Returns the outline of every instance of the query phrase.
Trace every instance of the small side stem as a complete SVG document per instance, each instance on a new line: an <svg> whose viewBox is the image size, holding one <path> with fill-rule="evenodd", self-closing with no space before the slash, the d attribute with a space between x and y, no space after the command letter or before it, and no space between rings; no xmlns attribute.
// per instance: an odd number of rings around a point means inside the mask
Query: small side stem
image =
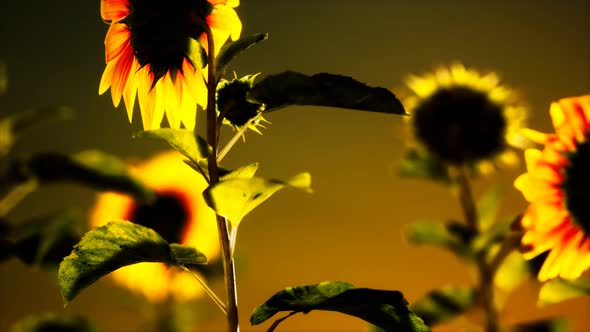
<svg viewBox="0 0 590 332"><path fill-rule="evenodd" d="M479 277L479 296L483 303L485 315L485 332L499 332L498 314L494 301L494 281L495 267L487 263L485 255L481 255L477 260L477 265ZM471 187L467 175L463 166L457 166L456 179L459 189L459 198L466 223L477 237L480 231L478 224L478 219L476 207Z"/></svg>
<svg viewBox="0 0 590 332"><path fill-rule="evenodd" d="M215 303L222 311L223 313L227 315L227 309L225 305L213 291L200 276L187 268L183 265L179 265L181 269L189 273L194 276L202 286L203 287L205 291Z"/></svg>

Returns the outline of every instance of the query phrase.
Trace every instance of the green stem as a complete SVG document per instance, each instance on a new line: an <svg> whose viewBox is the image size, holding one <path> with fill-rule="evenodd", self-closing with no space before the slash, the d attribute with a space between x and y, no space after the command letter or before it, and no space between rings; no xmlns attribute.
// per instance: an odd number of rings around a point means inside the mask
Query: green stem
<svg viewBox="0 0 590 332"><path fill-rule="evenodd" d="M188 272L195 277L202 286L205 291L226 316L227 314L227 309L225 305L213 291L200 276L193 271L190 270L183 265L179 265L180 268L187 272Z"/></svg>
<svg viewBox="0 0 590 332"><path fill-rule="evenodd" d="M208 42L208 75L207 88L208 92L207 115L207 140L213 151L209 156L208 160L208 164L210 179L210 185L215 185L219 180L218 166L216 157L217 153L217 144L216 105L216 87L217 83L215 79L216 75L215 70L215 52L213 35L209 26L201 22L206 33ZM230 239L227 222L223 217L217 215L217 223L223 261L227 300L227 310L228 332L239 332L239 324L237 302L237 295L235 274L233 258L231 252Z"/></svg>
<svg viewBox="0 0 590 332"><path fill-rule="evenodd" d="M498 315L494 300L494 275L496 267L486 262L486 255L479 255L476 262L479 276L479 296L483 303L485 316L485 332L499 332L499 327ZM475 236L479 235L480 230L478 226L478 219L476 207L468 177L463 166L456 167L457 172L456 176L456 180L459 187L459 197L461 205L467 225L471 228Z"/></svg>

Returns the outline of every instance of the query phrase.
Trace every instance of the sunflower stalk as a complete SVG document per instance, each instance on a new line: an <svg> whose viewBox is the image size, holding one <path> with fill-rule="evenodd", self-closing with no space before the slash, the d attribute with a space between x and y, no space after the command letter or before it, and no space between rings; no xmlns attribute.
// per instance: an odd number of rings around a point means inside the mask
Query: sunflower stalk
<svg viewBox="0 0 590 332"><path fill-rule="evenodd" d="M208 92L207 105L207 140L213 151L209 156L208 164L211 186L219 182L219 176L217 160L217 137L216 90L217 83L215 79L216 70L215 65L215 53L213 33L208 25L197 17L197 23L201 25L207 35L208 47L208 73L207 88ZM226 289L227 303L227 310L228 332L235 332L239 331L239 324L237 302L237 295L235 273L229 234L227 220L217 214L217 223L222 254Z"/></svg>
<svg viewBox="0 0 590 332"><path fill-rule="evenodd" d="M491 265L486 261L486 255L478 255L476 261L479 277L479 295L484 308L485 320L485 332L499 332L498 313L494 301L494 276L496 268L500 263L495 260ZM464 166L461 165L456 168L456 181L459 188L459 198L466 222L476 236L480 234L480 229L478 225L478 218L477 211L470 183ZM496 256L496 258L502 260L505 256Z"/></svg>

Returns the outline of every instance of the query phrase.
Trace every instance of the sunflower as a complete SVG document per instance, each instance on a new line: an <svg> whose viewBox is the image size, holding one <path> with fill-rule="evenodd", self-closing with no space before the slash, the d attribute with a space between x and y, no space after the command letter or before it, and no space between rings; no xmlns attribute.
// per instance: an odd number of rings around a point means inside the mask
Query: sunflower
<svg viewBox="0 0 590 332"><path fill-rule="evenodd" d="M123 97L129 119L131 123L136 96L139 103L143 125L146 130L159 128L165 113L170 127L179 129L181 122L188 129L194 130L197 104L205 107L207 102L206 81L207 71L202 68L205 63L203 50L207 51L207 37L201 24L206 23L212 30L216 55L227 39L237 40L241 32L241 22L234 9L240 4L238 0L101 0L101 16L110 26L105 39L106 67L99 86L99 94L103 94L110 86L113 104L117 107Z"/></svg>
<svg viewBox="0 0 590 332"><path fill-rule="evenodd" d="M511 90L499 84L499 80L495 72L483 75L460 64L454 64L448 68L440 67L432 73L421 76L410 75L406 81L409 90L402 102L411 115L408 119L414 136L419 146L426 149L429 153L446 163L454 165L470 165L484 173L491 171L498 163L510 164L516 162L516 153L508 146L522 146L522 139L517 135L526 117L526 109Z"/></svg>
<svg viewBox="0 0 590 332"><path fill-rule="evenodd" d="M131 197L121 194L110 192L100 194L90 215L90 223L92 227L97 227L105 224L112 220L127 220L153 229L170 243L179 243L195 247L204 253L209 259L209 267L219 259L220 252L219 248L215 213L207 205L202 197L202 192L207 186L205 180L184 163L182 157L176 152L167 152L159 155L130 169L131 174L156 192L157 199L149 205L137 202ZM197 281L189 274L160 263L140 263L116 270L112 275L115 281L155 302L164 300L171 296L180 300L189 300L205 293Z"/></svg>
<svg viewBox="0 0 590 332"><path fill-rule="evenodd" d="M247 99L247 94L251 89L258 74L244 76L239 79L234 72L234 79L230 80L222 79L217 88L217 103L218 113L223 115L223 123L230 126L236 130L240 130L247 125L247 128L260 134L258 127L266 128L260 122L270 123L260 115L265 109L265 105L252 102Z"/></svg>
<svg viewBox="0 0 590 332"><path fill-rule="evenodd" d="M530 203L521 221L525 233L522 239L525 258L530 259L548 251L549 253L538 275L538 280L543 281L557 277L568 279L576 279L590 267L590 207L588 203L590 198L590 176L588 172L590 164L590 94L579 97L566 98L553 103L550 108L550 113L555 130L554 134L545 134L528 129L523 130L527 137L536 142L544 145L543 150L527 149L525 153L527 171L516 179L514 185Z"/></svg>

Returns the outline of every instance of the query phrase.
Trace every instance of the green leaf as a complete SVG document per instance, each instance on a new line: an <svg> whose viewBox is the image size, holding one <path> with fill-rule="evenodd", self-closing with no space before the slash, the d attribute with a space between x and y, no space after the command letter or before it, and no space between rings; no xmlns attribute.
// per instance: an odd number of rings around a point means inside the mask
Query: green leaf
<svg viewBox="0 0 590 332"><path fill-rule="evenodd" d="M432 245L448 249L460 257L467 258L472 257L473 253L469 247L455 234L450 232L448 228L443 224L435 222L417 222L407 226L405 230L406 239L411 243L417 245Z"/></svg>
<svg viewBox="0 0 590 332"><path fill-rule="evenodd" d="M590 295L590 281L581 279L577 280L571 280L553 279L543 284L539 293L538 304L542 306L548 305L579 297Z"/></svg>
<svg viewBox="0 0 590 332"><path fill-rule="evenodd" d="M220 168L220 180L223 181L234 179L248 179L253 178L258 168L258 163L253 163L248 165L240 167L232 171Z"/></svg>
<svg viewBox="0 0 590 332"><path fill-rule="evenodd" d="M478 217L479 219L478 221L480 229L485 230L489 229L495 223L497 214L498 212L501 195L500 187L496 185L486 192L479 200L477 204Z"/></svg>
<svg viewBox="0 0 590 332"><path fill-rule="evenodd" d="M414 177L427 179L449 184L451 183L451 178L447 166L437 158L427 153L427 152L416 149L408 149L406 154L402 159L398 167L398 174L403 177Z"/></svg>
<svg viewBox="0 0 590 332"><path fill-rule="evenodd" d="M240 55L246 50L262 41L268 39L268 33L260 33L242 37L235 41L225 44L221 49L218 56L215 60L216 76L217 82L223 76L230 62Z"/></svg>
<svg viewBox="0 0 590 332"><path fill-rule="evenodd" d="M469 309L475 302L477 297L475 289L463 287L446 287L440 289L431 291L424 297L412 304L410 308L414 313L422 318L427 325L432 326L442 322L448 321L460 315Z"/></svg>
<svg viewBox="0 0 590 332"><path fill-rule="evenodd" d="M472 247L474 251L478 254L483 254L489 251L491 247L499 243L502 243L511 232L511 226L514 222L514 218L511 218L497 222L489 226L489 228L475 237L472 243ZM515 217L520 219L520 216Z"/></svg>
<svg viewBox="0 0 590 332"><path fill-rule="evenodd" d="M170 145L173 149L177 150L191 161L198 164L203 160L207 159L212 150L205 139L197 135L192 131L185 129L161 128L155 130L141 131L133 135L134 138L150 138L163 141Z"/></svg>
<svg viewBox="0 0 590 332"><path fill-rule="evenodd" d="M248 99L254 102L266 104L266 113L291 105L323 106L393 114L406 114L404 107L392 92L384 88L378 87L370 87L349 77L325 73L321 73L309 76L291 70L277 74L267 76L256 83L249 92Z"/></svg>
<svg viewBox="0 0 590 332"><path fill-rule="evenodd" d="M420 318L411 312L407 307L407 302L400 291L377 290L364 288L355 288L351 284L343 282L325 282L321 284L291 287L278 292L263 304L255 309L250 319L251 325L257 325L267 320L280 311L300 312L307 313L314 310L334 311L357 317L382 328L386 331L395 331L399 332L412 331L430 331ZM277 323L272 328L276 327Z"/></svg>
<svg viewBox="0 0 590 332"><path fill-rule="evenodd" d="M566 332L570 331L570 325L568 319L558 318L553 318L549 319L546 319L528 322L516 324L508 331L513 332Z"/></svg>
<svg viewBox="0 0 590 332"><path fill-rule="evenodd" d="M249 178L232 177L207 188L203 193L206 203L220 215L229 219L234 227L240 223L243 217L279 190L286 187L299 189L307 192L311 192L311 177L309 173L301 173L285 181L255 177Z"/></svg>
<svg viewBox="0 0 590 332"><path fill-rule="evenodd" d="M62 332L98 332L101 330L95 325L82 316L70 316L60 317L54 314L46 314L38 316L30 316L12 325L10 332L45 332L49 331Z"/></svg>
<svg viewBox="0 0 590 332"><path fill-rule="evenodd" d="M28 160L24 162L19 169L25 174L20 174L25 178L34 177L42 183L53 183L63 181L73 181L87 185L100 190L109 190L121 192L129 194L141 201L151 201L154 197L154 193L146 187L139 181L130 176L127 170L127 165L117 157L97 150L88 150L69 156L58 153L39 153L34 155Z"/></svg>
<svg viewBox="0 0 590 332"><path fill-rule="evenodd" d="M172 246L152 229L126 221L112 221L107 224L87 233L74 248L70 255L63 260L59 269L59 284L65 306L75 298L79 292L107 274L121 267L142 262L161 262L171 265L178 265L188 263L206 263L206 257L195 249L178 245Z"/></svg>
<svg viewBox="0 0 590 332"><path fill-rule="evenodd" d="M57 107L48 107L15 113L7 117L0 118L0 156L6 155L20 135L22 135L24 131L40 123L51 122L55 120L63 120L71 118L73 111L72 109L64 106Z"/></svg>
<svg viewBox="0 0 590 332"><path fill-rule="evenodd" d="M9 231L10 245L10 255L17 257L26 264L43 266L44 267L57 267L64 257L68 255L73 247L80 239L82 235L81 226L82 215L73 211L68 210L37 218L30 221L12 226Z"/></svg>
<svg viewBox="0 0 590 332"><path fill-rule="evenodd" d="M515 289L528 279L531 274L530 271L529 265L520 252L512 251L504 260L498 269L494 277L494 284L499 288L507 292L509 292Z"/></svg>

